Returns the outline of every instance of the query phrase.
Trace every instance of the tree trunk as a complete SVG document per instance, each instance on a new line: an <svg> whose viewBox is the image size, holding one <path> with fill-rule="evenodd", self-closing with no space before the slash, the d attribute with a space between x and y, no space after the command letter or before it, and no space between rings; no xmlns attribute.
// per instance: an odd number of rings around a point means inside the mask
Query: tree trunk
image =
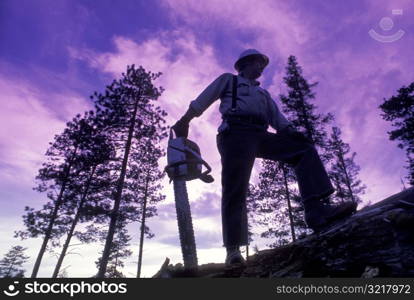
<svg viewBox="0 0 414 300"><path fill-rule="evenodd" d="M288 208L288 213L289 217L292 240L292 241L296 241L296 239L293 221L292 210L290 198L290 193L288 188L287 177L287 171L284 164L282 164L282 167L284 179L285 191L287 200Z"/></svg>
<svg viewBox="0 0 414 300"><path fill-rule="evenodd" d="M66 170L63 183L58 197L55 203L55 206L52 213L43 241L34 266L32 271L31 278L36 278L41 262L43 256L47 246L47 244L50 238L55 220L57 216L57 213L62 203L63 194L66 188L67 183L69 178L70 171L74 157L77 151L77 146L75 149L67 167Z"/></svg>
<svg viewBox="0 0 414 300"><path fill-rule="evenodd" d="M68 248L76 226L80 218L81 210L82 209L87 196L91 181L93 177L96 167L97 166L94 166L89 177L86 185L85 190L79 203L77 212L73 221L65 242L64 246L63 247L53 273L52 278L57 278L59 272Z"/></svg>
<svg viewBox="0 0 414 300"><path fill-rule="evenodd" d="M100 263L99 270L97 276L99 278L104 278L105 276L107 266L114 235L119 211L122 193L126 172L129 154L132 142L133 133L135 128L137 110L138 108L138 98L135 103L134 111L132 116L126 144L125 149L120 176L118 180L117 187L114 199L114 207L112 211L111 216L109 228L102 257Z"/></svg>
<svg viewBox="0 0 414 300"><path fill-rule="evenodd" d="M141 274L142 258L143 247L144 239L145 219L146 207L147 203L148 191L149 178L149 174L147 174L145 189L144 196L142 212L141 226L140 233L140 243L138 259L137 276L137 278L140 278Z"/></svg>
<svg viewBox="0 0 414 300"><path fill-rule="evenodd" d="M334 177L334 181L336 189L337 189L340 196L339 196L342 202L344 202L345 201L344 196L345 195L343 189L342 189L340 181L337 175L335 174L332 176Z"/></svg>
<svg viewBox="0 0 414 300"><path fill-rule="evenodd" d="M118 258L119 256L119 243L116 250L116 253L114 267L114 274L117 274Z"/></svg>

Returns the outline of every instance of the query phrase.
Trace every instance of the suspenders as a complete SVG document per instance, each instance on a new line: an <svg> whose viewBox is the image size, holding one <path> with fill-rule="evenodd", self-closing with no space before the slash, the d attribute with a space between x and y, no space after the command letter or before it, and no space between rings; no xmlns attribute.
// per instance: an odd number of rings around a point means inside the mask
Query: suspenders
<svg viewBox="0 0 414 300"><path fill-rule="evenodd" d="M233 75L232 93L232 106L231 111L234 112L236 111L237 92L237 76L235 75Z"/></svg>
<svg viewBox="0 0 414 300"><path fill-rule="evenodd" d="M227 115L223 115L223 119L227 119L229 121L231 120L240 122L240 121L258 125L267 126L266 122L265 122L259 118L254 116L241 116L229 114L225 114ZM237 76L233 74L232 87L232 105L230 111L231 113L236 112L237 92L237 87L238 83Z"/></svg>

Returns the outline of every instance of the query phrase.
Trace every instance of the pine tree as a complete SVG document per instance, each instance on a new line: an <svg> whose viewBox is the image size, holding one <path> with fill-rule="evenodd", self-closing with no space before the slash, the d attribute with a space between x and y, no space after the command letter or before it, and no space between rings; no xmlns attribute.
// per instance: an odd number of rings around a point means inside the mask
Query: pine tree
<svg viewBox="0 0 414 300"><path fill-rule="evenodd" d="M106 278L123 278L127 277L121 272L125 265L125 259L132 255L132 251L128 249L131 239L126 228L126 224L124 218L120 217L117 223L117 227L115 231L113 242L111 245L110 253L108 261L107 269L105 275ZM107 231L104 231L100 233L101 235L101 240L106 241ZM95 262L98 268L100 267L101 263L101 257Z"/></svg>
<svg viewBox="0 0 414 300"><path fill-rule="evenodd" d="M246 197L246 208L248 216L248 244L246 247L246 257L250 256L249 255L249 246L253 239L254 234L253 229L253 224L258 222L257 221L256 212L258 203L257 202L258 195L259 191L257 187L253 184L249 184L249 185Z"/></svg>
<svg viewBox="0 0 414 300"><path fill-rule="evenodd" d="M13 246L5 255L3 259L0 262L0 278L20 278L24 277L25 270L21 266L30 258L24 254L24 250L28 249L21 246Z"/></svg>
<svg viewBox="0 0 414 300"><path fill-rule="evenodd" d="M311 233L311 231L307 226L304 220L304 210L303 203L301 197L298 192L295 192L292 196L292 208L293 226L294 226L297 238L299 239L304 237Z"/></svg>
<svg viewBox="0 0 414 300"><path fill-rule="evenodd" d="M78 180L68 188L77 195L77 206L69 228L65 242L59 256L52 278L56 278L58 275L65 256L70 244L72 238L75 233L75 229L79 221L84 222L92 220L97 212L96 205L98 205L100 212L104 211L100 206L104 200L105 196L102 196L108 188L108 181L107 177L110 170L107 163L114 160L115 153L113 145L110 144L104 132L100 131L95 125L95 116L92 114L88 121L89 131L89 143L84 146L81 157L79 157L79 163L82 164L82 170L78 176ZM96 211L91 215L92 210ZM107 206L107 203L102 204Z"/></svg>
<svg viewBox="0 0 414 300"><path fill-rule="evenodd" d="M333 119L333 115L329 113L325 115L316 112L317 107L311 103L315 98L314 88L318 83L310 83L304 78L302 69L299 65L295 56L290 56L288 59L288 64L286 68L286 74L283 79L288 88L288 95L280 95L280 99L283 104L283 112L286 113L288 120L300 131L301 131L322 151L321 158L325 163L329 162L332 155L325 151L327 140L327 132L325 128Z"/></svg>
<svg viewBox="0 0 414 300"><path fill-rule="evenodd" d="M123 190L126 184L128 166L131 153L142 150L137 145L140 140L144 138L149 138L155 144L167 136L166 127L163 126L164 120L166 113L158 107L154 107L153 101L157 100L163 90L158 88L153 85L152 81L159 77L161 73L155 74L146 71L141 67L137 68L133 65L128 67L126 74L123 73L121 79L113 81L111 85L107 86L104 94L95 93L92 99L94 99L97 112L101 120L101 125L111 136L113 140L122 146L118 148L122 153L122 163L119 174L117 174L116 187L112 194L113 206L110 216L110 223L97 277L101 278L105 276L115 232L117 222L122 201L129 201L133 196L128 194L123 198Z"/></svg>
<svg viewBox="0 0 414 300"><path fill-rule="evenodd" d="M56 206L53 201L49 201L36 211L33 207L26 206L24 210L26 212L23 216L23 222L25 226L25 230L16 231L14 236L24 240L30 238L44 237L48 231L48 227L51 220L51 215ZM66 233L68 224L70 224L71 220L70 212L73 212L73 208L69 205L65 206L63 203L60 208L61 211L65 211L65 213L56 216L53 222L53 226L48 235L48 242L50 242L52 247L58 247L60 244L60 238ZM69 199L69 197L64 197L64 199Z"/></svg>
<svg viewBox="0 0 414 300"><path fill-rule="evenodd" d="M149 139L140 139L140 146L134 145L141 151L132 151L130 159L128 163L128 169L126 174L125 183L119 210L119 215L123 229L117 225L117 231L122 230L126 233L125 229L128 224L132 222L137 222L141 224L140 228L141 232L140 237L140 249L142 250L144 236L151 238L155 236L145 224L145 219L155 216L157 212L156 206L157 202L164 200L165 196L159 193L160 187L159 180L165 175L158 170L158 157L164 153L155 142ZM102 225L107 223L111 216L112 211L110 203L111 199L97 201L95 207L88 203L85 209L84 215L92 217L93 221L90 225L86 226L86 230L75 232L76 237L83 243L101 242L105 242L108 230L104 229ZM114 252L119 252L119 250L111 250L111 254L108 263L108 267L104 277L121 277L124 275L119 270L120 265L115 262L120 257ZM116 237L118 233L115 233L113 249L117 249L119 242ZM114 169L119 169L119 166L115 166ZM112 198L112 193L108 195Z"/></svg>
<svg viewBox="0 0 414 300"><path fill-rule="evenodd" d="M288 59L288 64L286 68L286 74L283 79L288 88L288 95L280 95L280 99L283 104L283 111L289 120L297 130L301 131L319 148L323 150L322 159L326 164L331 159L332 155L326 151L327 135L325 127L334 117L330 114L324 115L315 113L316 106L310 102L316 98L313 89L318 83L309 83L303 76L302 69L297 62L296 57L290 56ZM295 230L302 235L307 234L306 226L303 221L303 207L297 192L290 187L296 180L294 173L288 164L277 162L269 162L263 164L263 171L261 179L263 183L261 188L265 190L271 189L278 190L278 195L273 195L273 199L280 198L272 201L279 201L278 208L274 207L273 210L279 214L279 219L283 221L283 215L287 216L289 221L290 233L293 241L296 240L296 235ZM261 234L265 237L278 237L278 242L272 246L287 243L286 234L286 229L277 229L273 226L269 226L268 231ZM271 183L267 182L270 178ZM284 202L280 202L282 198ZM283 222L278 225L281 226Z"/></svg>
<svg viewBox="0 0 414 300"><path fill-rule="evenodd" d="M40 192L47 192L47 195L52 201L45 205L43 209L50 209L50 212L42 216L43 212L35 212L30 208L26 208L27 214L24 218L25 225L28 226L29 236L43 235L43 241L33 268L31 277L36 278L45 250L46 251L48 242L54 235L54 227L57 223L59 218L64 218L71 215L76 204L72 201L74 194L68 190L68 186L76 179L79 172L76 168L78 163L79 155L84 150L84 146L90 137L84 132L88 130L86 124L85 119L78 115L69 123L61 135L56 135L54 141L49 148L46 153L48 160L39 171L36 180L40 183L33 189ZM45 226L40 227L41 231L37 232L36 231L30 232L33 228L33 224L40 215L39 221ZM59 216L58 212L65 206L65 213ZM68 217L62 221L65 227L68 223ZM20 231L15 234L25 237ZM65 229L60 228L60 233Z"/></svg>
<svg viewBox="0 0 414 300"><path fill-rule="evenodd" d="M316 112L317 106L310 102L315 100L315 94L312 89L317 86L318 82L310 83L304 78L302 69L299 65L295 56L290 56L288 59L288 64L286 68L286 74L283 79L288 88L288 95L280 95L280 100L284 105L282 109L287 116L287 118L293 125L296 129L304 133L313 143L318 151L318 152L323 163L328 166L333 157L327 148L328 134L326 126L333 121L334 118L332 114L321 114ZM329 201L327 197L324 201Z"/></svg>
<svg viewBox="0 0 414 300"><path fill-rule="evenodd" d="M407 177L411 185L414 185L414 81L408 87L404 86L399 89L397 95L384 100L384 102L378 107L384 112L380 115L386 120L392 122L392 125L397 129L388 132L390 140L399 140L398 147L406 151L408 165L405 167L408 169L409 173Z"/></svg>
<svg viewBox="0 0 414 300"><path fill-rule="evenodd" d="M261 237L271 239L275 242L267 246L274 247L285 244L289 242L289 238L294 241L296 239L295 228L295 218L292 212L292 199L297 192L291 187L292 181L294 178L292 172L287 169L283 163L267 160L263 160L258 185L250 189L255 191L252 195L254 205L250 205L248 209L256 213L252 220L261 227L265 227L265 231L261 232Z"/></svg>
<svg viewBox="0 0 414 300"><path fill-rule="evenodd" d="M331 138L328 142L327 146L330 152L333 153L335 160L330 170L329 174L333 180L337 192L335 196L343 202L351 200L355 203L359 203L362 201L359 196L359 195L364 193L366 186L357 178L360 168L354 161L356 154L354 151L350 157L346 157L350 153L350 148L349 144L343 142L341 138L341 130L337 127L333 127L332 130Z"/></svg>

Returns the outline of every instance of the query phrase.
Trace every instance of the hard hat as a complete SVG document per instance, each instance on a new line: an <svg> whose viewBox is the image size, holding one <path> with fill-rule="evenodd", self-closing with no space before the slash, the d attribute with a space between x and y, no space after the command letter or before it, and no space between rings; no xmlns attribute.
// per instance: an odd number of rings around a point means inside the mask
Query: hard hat
<svg viewBox="0 0 414 300"><path fill-rule="evenodd" d="M237 61L235 62L234 67L238 72L239 70L239 66L243 59L250 56L257 56L262 57L265 63L265 66L267 66L269 62L269 58L268 57L257 50L255 49L247 49L241 53Z"/></svg>

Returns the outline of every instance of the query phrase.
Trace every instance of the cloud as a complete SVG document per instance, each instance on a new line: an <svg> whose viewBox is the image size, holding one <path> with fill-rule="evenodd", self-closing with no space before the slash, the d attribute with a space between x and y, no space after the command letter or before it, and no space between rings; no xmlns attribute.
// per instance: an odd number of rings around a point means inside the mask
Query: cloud
<svg viewBox="0 0 414 300"><path fill-rule="evenodd" d="M218 248L222 246L221 220L220 216L208 218L198 218L192 215L194 233L197 249L207 249ZM153 220L149 223L151 228L155 234L155 236L153 240L162 245L181 248L180 243L177 221L174 217L174 220L167 222L159 220ZM145 247L149 247L146 241Z"/></svg>
<svg viewBox="0 0 414 300"><path fill-rule="evenodd" d="M40 245L40 239L21 241L12 240L14 230L23 230L22 220L20 216L23 212L24 206L40 207L46 200L46 195L32 190L35 185L35 176L45 159L44 155L55 134L60 133L65 126L65 121L61 119L62 115L69 118L87 107L84 101L74 93L51 93L41 89L20 77L13 77L10 72L7 77L2 73L0 77L0 88L2 92L0 98L0 199L2 223L1 232L1 237L2 252L7 251L7 246L18 244L28 247L27 253L30 257L30 261L25 264L28 273L33 263ZM50 276L51 272L47 274L43 273L48 271L53 263L46 254L42 269L42 276ZM51 98L60 103L58 112L47 105Z"/></svg>
<svg viewBox="0 0 414 300"><path fill-rule="evenodd" d="M221 195L216 193L206 192L200 195L199 199L196 200L192 206L192 212L196 218L200 218L204 217L215 216L220 215L221 211Z"/></svg>
<svg viewBox="0 0 414 300"><path fill-rule="evenodd" d="M230 32L234 40L242 41L243 34L250 33L250 40L242 46L246 46L253 44L260 48L265 48L273 54L279 53L286 56L291 50L299 48L301 44L306 43L311 37L309 30L307 28L306 20L300 19L294 11L289 10L289 5L283 2L269 1L266 0L253 2L246 0L237 0L223 2L218 0L206 1L192 1L190 0L177 2L170 0L162 3L170 10L172 17L190 26L196 25L199 30L209 31L212 27L225 32Z"/></svg>
<svg viewBox="0 0 414 300"><path fill-rule="evenodd" d="M13 183L19 183L20 186L25 185L31 185L34 177L43 160L45 159L44 154L48 147L48 143L52 141L54 135L63 130L65 123L58 119L57 114L44 104L49 97L64 99L61 103L60 112L70 116L74 116L74 114L87 108L82 99L72 94L67 95L59 94L45 94L41 91L23 80L15 79L10 79L0 76L0 88L2 91L0 102L0 137L1 141L0 156L0 163L2 167L0 178L3 184L6 182Z"/></svg>
<svg viewBox="0 0 414 300"><path fill-rule="evenodd" d="M200 218L214 216L220 214L221 210L221 195L216 193L208 192L203 192L195 198L190 199L191 211L193 216L197 218L200 217ZM158 217L164 220L175 218L175 203L165 203L158 205Z"/></svg>
<svg viewBox="0 0 414 300"><path fill-rule="evenodd" d="M224 71L218 64L211 46L197 44L194 35L183 30L162 31L157 34L156 38L152 38L139 43L127 38L117 36L112 39L116 48L116 52L96 53L90 49L68 49L72 57L88 62L90 66L117 77L126 70L126 65L142 65L144 68L153 72L162 72L163 74L156 83L162 86L166 89L159 102L167 109L170 116L177 118L185 112L190 100L194 99L202 90L205 86L217 77L219 73Z"/></svg>
<svg viewBox="0 0 414 300"><path fill-rule="evenodd" d="M383 101L383 99L395 94L397 89L409 82L414 74L411 70L406 69L405 64L411 64L408 55L403 55L400 60L393 59L400 51L405 52L401 44L390 47L374 43L366 47L373 48L362 52L356 52L352 49L346 48L336 52L330 53L332 59L307 64L307 72L321 79L316 89L317 93L315 104L324 112L332 112L336 118L336 125L342 129L344 141L350 144L351 150L358 153L356 161L361 167L360 177L367 186L367 193L361 198L375 202L381 200L390 195L398 192L401 188L400 178L405 176L405 157L402 151L396 147L396 143L389 141L387 132L391 130L391 125L380 117L381 111L378 107ZM365 43L370 44L370 39Z"/></svg>
<svg viewBox="0 0 414 300"><path fill-rule="evenodd" d="M198 197L190 200L190 205L192 221L195 234L197 241L197 246L203 248L213 248L221 245L221 202L220 195L209 192L205 192ZM179 246L178 227L177 223L175 203L166 203L158 205L158 216L151 219L149 222L151 230L155 233L158 242Z"/></svg>

